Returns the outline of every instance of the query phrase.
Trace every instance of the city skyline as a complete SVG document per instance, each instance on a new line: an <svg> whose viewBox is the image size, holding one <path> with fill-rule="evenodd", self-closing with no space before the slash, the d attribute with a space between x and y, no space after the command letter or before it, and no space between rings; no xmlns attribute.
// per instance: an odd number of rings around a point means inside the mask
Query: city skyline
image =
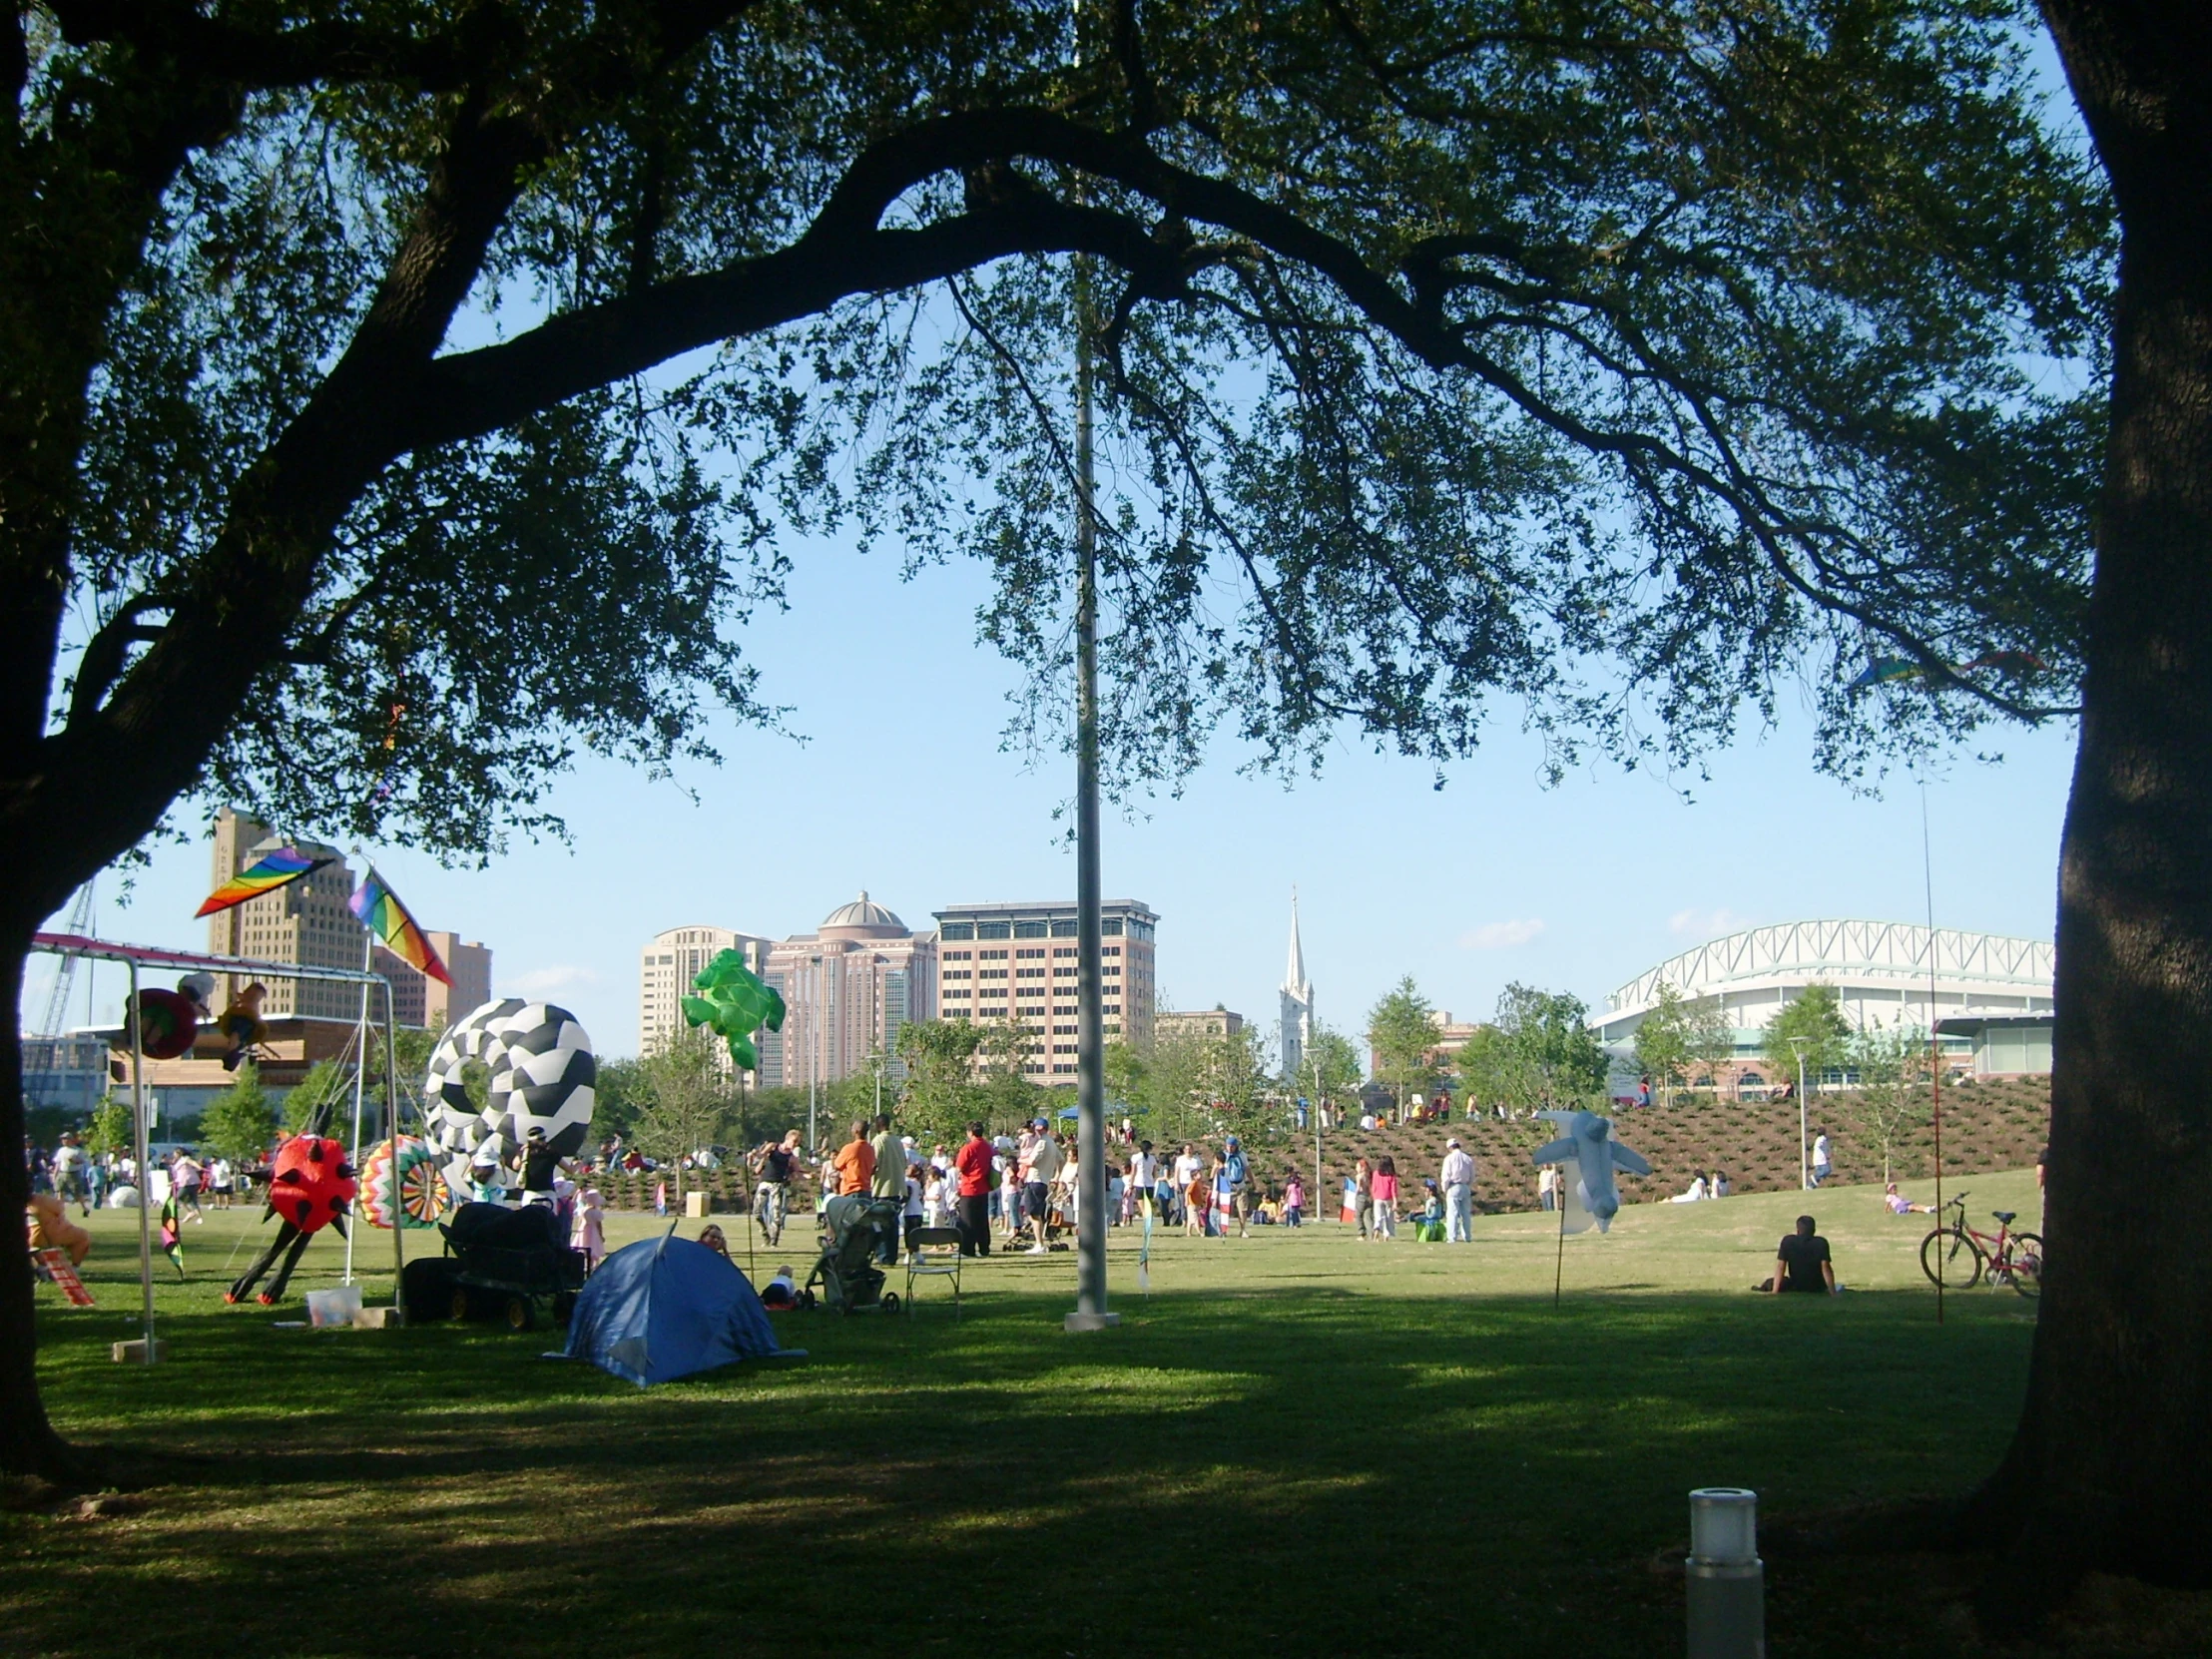
<svg viewBox="0 0 2212 1659"><path fill-rule="evenodd" d="M1818 915L1924 920L1921 792L1905 777L1872 799L1813 772L1807 719L1785 698L1773 729L1713 755L1704 771L1671 774L1590 762L1544 788L1545 744L1504 725L1437 790L1434 769L1340 742L1296 789L1238 769L1249 755L1224 737L1182 791L1105 815L1105 883L1142 894L1174 923L1157 990L1171 1006L1274 1009L1284 969L1283 898L1297 885L1307 960L1323 967L1322 1022L1359 1040L1367 1008L1408 972L1434 1003L1485 1018L1508 980L1572 991L1594 1008L1629 975L1686 947L1746 925ZM833 901L864 884L902 915L925 915L949 893L1073 891L1073 858L1057 819L1071 782L1063 758L1001 749L999 728L1013 671L970 640L984 573L957 566L901 583L882 561L815 544L796 548L791 614L748 640L748 651L809 742L724 725L712 733L727 762L661 781L611 762L587 761L554 785L546 805L567 820L571 841L516 839L486 870L447 869L409 848L375 846L376 865L418 916L498 944L493 993L549 998L578 1014L605 1055L638 1052L638 949L653 934L714 916L778 938L810 930ZM1938 926L2049 938L2059 830L2073 751L2070 731L2007 733L2002 765L1954 757L1928 790ZM209 888L206 826L198 817L180 820L186 841L151 840L125 900L117 873L102 876L95 925L108 937L200 949L206 929L190 915ZM761 813L758 799L840 801L854 772L883 757L882 703L865 685L811 672L828 652L903 661L944 688L926 721L910 722L897 751L901 812ZM96 981L94 1024L120 1017L120 978L81 975L66 1022L86 1023L86 977ZM45 1005L52 967L34 958L21 1003L34 1021ZM978 791L994 802L988 825L971 811Z"/></svg>

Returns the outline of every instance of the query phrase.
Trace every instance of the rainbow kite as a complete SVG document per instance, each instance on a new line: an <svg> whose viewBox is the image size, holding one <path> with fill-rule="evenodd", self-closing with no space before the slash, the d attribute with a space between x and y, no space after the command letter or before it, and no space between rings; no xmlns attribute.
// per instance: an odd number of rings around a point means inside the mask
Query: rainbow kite
<svg viewBox="0 0 2212 1659"><path fill-rule="evenodd" d="M285 847L271 853L233 877L206 899L196 912L196 917L205 917L279 888L335 861L331 856L311 857L294 847Z"/></svg>
<svg viewBox="0 0 2212 1659"><path fill-rule="evenodd" d="M1873 661L1845 689L1852 691L1859 691L1876 685L1919 676L1925 671L1920 664L1909 659L1895 658L1881 658Z"/></svg>
<svg viewBox="0 0 2212 1659"><path fill-rule="evenodd" d="M453 982L440 958L399 898L386 886L371 865L348 902L352 911L379 940L419 971L448 985Z"/></svg>

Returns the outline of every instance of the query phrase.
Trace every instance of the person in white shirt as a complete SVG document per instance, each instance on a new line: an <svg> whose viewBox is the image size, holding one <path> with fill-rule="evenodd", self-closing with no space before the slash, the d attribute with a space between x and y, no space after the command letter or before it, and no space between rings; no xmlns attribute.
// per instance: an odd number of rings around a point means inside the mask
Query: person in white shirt
<svg viewBox="0 0 2212 1659"><path fill-rule="evenodd" d="M1830 1139L1826 1131L1822 1129L1816 1136L1812 1153L1810 1183L1812 1187L1819 1188L1830 1176L1832 1172Z"/></svg>
<svg viewBox="0 0 2212 1659"><path fill-rule="evenodd" d="M1476 1172L1475 1162L1455 1137L1447 1140L1447 1150L1439 1171L1439 1182L1443 1189L1447 1222L1447 1242L1471 1242L1472 1189Z"/></svg>
<svg viewBox="0 0 2212 1659"><path fill-rule="evenodd" d="M82 1216L89 1217L90 1209L85 1176L88 1157L73 1134L65 1133L55 1151L51 1163L55 1195L65 1204L72 1201L79 1203Z"/></svg>
<svg viewBox="0 0 2212 1659"><path fill-rule="evenodd" d="M1193 1144L1187 1142L1181 1154L1174 1160L1172 1186L1176 1215L1170 1218L1171 1225L1185 1218L1188 1207L1188 1194L1191 1186L1205 1168L1203 1161L1198 1157Z"/></svg>
<svg viewBox="0 0 2212 1659"><path fill-rule="evenodd" d="M1158 1178L1159 1161L1152 1150L1152 1142L1145 1140L1138 1143L1137 1150L1129 1165L1128 1186L1134 1206L1152 1201Z"/></svg>
<svg viewBox="0 0 2212 1659"><path fill-rule="evenodd" d="M1669 1202L1678 1204L1705 1201L1709 1195L1709 1191L1704 1173L1698 1170L1690 1186L1684 1193L1672 1197Z"/></svg>
<svg viewBox="0 0 2212 1659"><path fill-rule="evenodd" d="M1060 1147L1048 1136L1040 1135L1029 1147L1024 1171L1023 1200L1027 1220L1034 1222L1034 1242L1029 1254L1044 1254L1050 1213L1050 1192L1053 1182L1059 1177L1064 1160Z"/></svg>
<svg viewBox="0 0 2212 1659"><path fill-rule="evenodd" d="M1540 1169L1538 1181L1539 1207L1547 1213L1557 1209L1560 1181L1560 1175L1556 1166L1547 1164Z"/></svg>

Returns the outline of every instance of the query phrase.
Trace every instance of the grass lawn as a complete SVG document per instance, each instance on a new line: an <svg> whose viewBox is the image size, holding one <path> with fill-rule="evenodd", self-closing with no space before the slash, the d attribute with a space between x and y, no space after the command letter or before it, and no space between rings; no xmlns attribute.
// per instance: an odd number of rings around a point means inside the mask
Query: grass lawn
<svg viewBox="0 0 2212 1659"><path fill-rule="evenodd" d="M1812 1198L1850 1295L1759 1300L1747 1291L1802 1204L1797 1193L1625 1210L1611 1234L1566 1241L1564 1306L1551 1306L1555 1240L1540 1216L1483 1218L1473 1246L1364 1245L1334 1223L1240 1241L1158 1240L1149 1298L1135 1292L1133 1239L1114 1240L1118 1332L1067 1338L1073 1256L994 1258L972 1269L961 1323L931 1283L916 1318L778 1316L807 1363L736 1369L649 1390L536 1356L553 1340L480 1327L319 1334L272 1329L305 1290L335 1281L342 1246L318 1239L280 1313L221 1305L226 1252L256 1249L257 1215L238 1211L186 1230L191 1280L160 1292L173 1361L153 1370L110 1364L107 1344L135 1331L135 1219L96 1217L95 1312L45 1309L41 1360L49 1403L65 1433L159 1456L156 1480L109 1519L36 1509L0 1515L0 1627L15 1652L103 1654L222 1643L265 1655L515 1651L693 1654L718 1648L1076 1655L1128 1648L1222 1655L1459 1650L1502 1655L1679 1654L1687 1490L1705 1484L1754 1486L1769 1516L1965 1487L1992 1465L2014 1421L2033 1315L2010 1291L1952 1296L1941 1328L1914 1255L1927 1218L1888 1219L1867 1187ZM1863 1557L1772 1564L1768 1623L1776 1655L1973 1653L1957 1598L1972 1560ZM2206 1651L2205 1604L2102 1583L2073 1629L2072 1652ZM2029 1174L1974 1179L1972 1208L2036 1210ZM362 1266L389 1268L389 1236L368 1236ZM616 1217L612 1243L646 1235L651 1218Z"/></svg>

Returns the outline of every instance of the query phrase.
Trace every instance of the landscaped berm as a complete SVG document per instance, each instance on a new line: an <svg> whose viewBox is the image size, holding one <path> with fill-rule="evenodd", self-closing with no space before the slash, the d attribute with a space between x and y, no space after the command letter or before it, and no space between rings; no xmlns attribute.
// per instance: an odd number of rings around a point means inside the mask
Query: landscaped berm
<svg viewBox="0 0 2212 1659"><path fill-rule="evenodd" d="M1915 1256L1928 1219L1886 1216L1873 1186L1625 1208L1611 1233L1565 1240L1561 1306L1552 1306L1556 1237L1542 1214L1482 1218L1473 1245L1367 1244L1336 1223L1219 1242L1163 1236L1139 1295L1134 1236L1116 1235L1112 1279L1120 1330L1067 1337L1074 1257L995 1257L969 1272L962 1320L933 1281L912 1316L777 1315L779 1333L808 1360L738 1368L650 1389L540 1356L552 1335L440 1324L393 1332L279 1330L299 1309L225 1308L220 1292L258 1232L250 1211L185 1229L189 1280L159 1297L171 1358L154 1370L110 1363L108 1345L136 1330L134 1218L95 1217L94 1311L43 1310L42 1378L64 1432L111 1446L135 1487L109 1503L20 1506L5 1516L4 1646L20 1653L540 1654L1332 1654L1660 1655L1681 1653L1688 1490L1708 1484L1756 1487L1769 1529L1912 1495L1958 1493L1991 1467L2014 1423L2035 1309L2009 1291L1950 1295L1942 1324ZM1979 1556L1769 1553L1769 1633L1776 1656L1976 1653L1962 1601ZM2070 1652L2212 1651L2206 1601L2097 1581L2057 1636ZM1850 1290L1838 1299L1753 1297L1781 1234L1810 1207ZM2029 1173L1973 1177L1968 1207L2040 1217ZM324 1237L307 1253L293 1295L334 1282L344 1247ZM757 1275L808 1263L794 1233ZM369 1235L360 1258L388 1268L389 1235ZM655 1225L621 1217L617 1243Z"/></svg>

